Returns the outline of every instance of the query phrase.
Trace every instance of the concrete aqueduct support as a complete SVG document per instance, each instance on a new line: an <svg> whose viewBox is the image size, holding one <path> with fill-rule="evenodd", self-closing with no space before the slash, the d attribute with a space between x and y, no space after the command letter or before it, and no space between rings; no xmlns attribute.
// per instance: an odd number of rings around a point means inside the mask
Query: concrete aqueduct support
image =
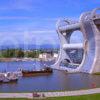
<svg viewBox="0 0 100 100"><path fill-rule="evenodd" d="M67 59L70 63L74 64L73 63L68 55L66 51L68 49L79 49L83 48L84 52L82 61L80 65L75 69L66 67L64 68L63 69L63 70L67 70L69 72L80 72L93 73L100 72L100 15L95 13L98 10L100 10L100 8L97 8L93 10L94 11L83 13L81 16L79 22L73 22L65 19L60 21L58 21L57 26L57 31L60 41L60 47L59 56L55 64L51 66L53 66L53 67L58 69L62 69L62 68L60 65L61 62L65 59ZM78 30L82 32L84 39L84 43L80 44L70 44L70 38L73 32L75 31ZM61 24L63 23L64 25Z"/></svg>

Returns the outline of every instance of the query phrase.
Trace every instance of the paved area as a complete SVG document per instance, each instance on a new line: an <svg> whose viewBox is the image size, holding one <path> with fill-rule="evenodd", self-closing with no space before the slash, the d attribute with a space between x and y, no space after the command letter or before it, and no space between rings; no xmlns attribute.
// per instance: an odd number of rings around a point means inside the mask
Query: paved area
<svg viewBox="0 0 100 100"><path fill-rule="evenodd" d="M45 96L47 97L51 97L64 96L73 96L77 95L75 96L80 95L84 95L89 94L100 93L100 88L96 88L94 89L82 90L72 91L58 92L47 92L45 93L44 91Z"/></svg>
<svg viewBox="0 0 100 100"><path fill-rule="evenodd" d="M33 98L32 93L0 93L0 98Z"/></svg>
<svg viewBox="0 0 100 100"><path fill-rule="evenodd" d="M53 97L66 96L71 96L84 95L89 94L100 93L100 88L93 88L95 89L82 90L70 91L56 92L41 92L27 93L0 93L0 98L34 98L47 97Z"/></svg>

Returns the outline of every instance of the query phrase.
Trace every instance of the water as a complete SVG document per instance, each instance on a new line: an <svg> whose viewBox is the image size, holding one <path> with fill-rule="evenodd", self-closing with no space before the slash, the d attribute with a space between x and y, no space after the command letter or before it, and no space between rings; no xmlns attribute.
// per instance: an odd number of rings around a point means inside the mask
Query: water
<svg viewBox="0 0 100 100"><path fill-rule="evenodd" d="M28 50L39 49L43 50L50 49L48 50L52 49L51 50L55 49L59 49L60 48L59 44L48 44L50 43L46 44L39 45L33 44L27 44L29 45L24 44L20 44L14 45L10 43L9 45L9 42L6 42L5 45L3 44L4 45L0 44L0 50L5 49L17 49L22 48L20 49Z"/></svg>
<svg viewBox="0 0 100 100"><path fill-rule="evenodd" d="M96 85L96 87L100 87L100 76L96 75L92 75L81 73L73 74L69 74L63 71L60 71L54 70L54 73L51 75L44 76L28 77L20 77L20 80L19 78L18 83L8 84L0 84L0 92L25 92L42 91L54 91L59 90L57 91L64 90L72 90L83 89L92 88L92 84L95 83ZM43 66L42 67L43 61L42 63L38 61L28 61L26 62L0 62L0 71L8 70L9 71L16 71L18 68L29 69L31 70L33 68L37 69L41 69ZM48 65L52 63L50 62L46 62ZM33 66L35 62L36 66L37 67Z"/></svg>

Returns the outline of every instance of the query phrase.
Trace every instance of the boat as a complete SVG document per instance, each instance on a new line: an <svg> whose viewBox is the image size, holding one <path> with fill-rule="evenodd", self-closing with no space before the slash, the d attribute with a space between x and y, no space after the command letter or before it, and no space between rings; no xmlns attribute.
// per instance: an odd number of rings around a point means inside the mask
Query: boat
<svg viewBox="0 0 100 100"><path fill-rule="evenodd" d="M17 78L16 74L9 72L5 72L7 73L2 73L0 76L0 83L11 83L19 81L18 80L18 76Z"/></svg>
<svg viewBox="0 0 100 100"><path fill-rule="evenodd" d="M2 80L2 83L14 83L18 81L17 77L16 79L14 79L16 78L12 79L5 78L6 79Z"/></svg>
<svg viewBox="0 0 100 100"><path fill-rule="evenodd" d="M22 70L22 75L25 76L30 76L41 75L45 75L50 74L54 71L49 67L46 67L40 70L30 70L32 71L26 70Z"/></svg>

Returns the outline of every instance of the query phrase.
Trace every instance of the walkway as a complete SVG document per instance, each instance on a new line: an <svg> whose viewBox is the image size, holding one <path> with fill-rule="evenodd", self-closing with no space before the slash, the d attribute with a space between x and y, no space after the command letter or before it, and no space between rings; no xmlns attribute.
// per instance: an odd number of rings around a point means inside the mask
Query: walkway
<svg viewBox="0 0 100 100"><path fill-rule="evenodd" d="M30 98L37 97L35 98L46 97L54 97L67 96L71 96L84 95L91 94L100 93L100 88L93 88L95 89L81 90L71 91L57 92L41 92L27 93L0 93L0 98Z"/></svg>

